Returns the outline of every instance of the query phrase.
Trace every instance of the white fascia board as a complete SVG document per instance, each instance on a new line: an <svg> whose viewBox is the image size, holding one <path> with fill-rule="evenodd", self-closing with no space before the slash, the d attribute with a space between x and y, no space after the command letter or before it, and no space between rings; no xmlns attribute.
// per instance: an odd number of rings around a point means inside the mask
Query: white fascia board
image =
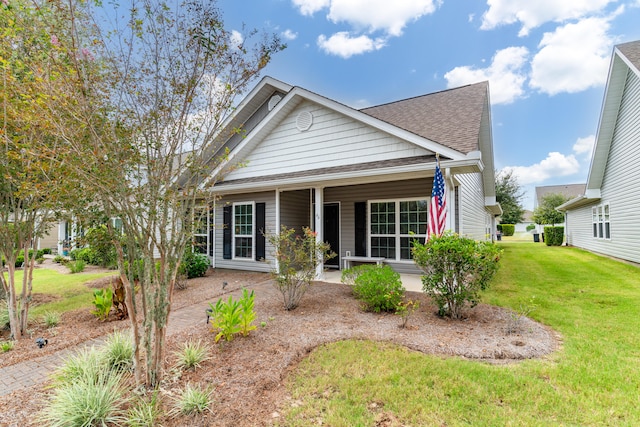
<svg viewBox="0 0 640 427"><path fill-rule="evenodd" d="M370 182L385 182L382 177L406 175L415 179L417 173L426 176L432 176L433 172L429 174L423 174L427 171L435 171L435 163L422 164L405 165L361 171L340 172L302 177L298 176L273 180L266 179L261 181L235 184L224 184L219 187L213 186L210 191L215 194L230 194L248 192L266 191L277 188L285 189L300 188L307 188L318 185L327 186L338 185L342 186ZM463 160L461 161L447 161L445 166L453 171L461 170L465 173L480 172L482 165L478 160Z"/></svg>
<svg viewBox="0 0 640 427"><path fill-rule="evenodd" d="M219 165L210 175L217 176L234 162L255 139L261 137L261 133L270 121L275 120L290 103L294 102L298 104L304 99L318 104L378 129L384 132L419 146L425 149L442 155L455 160L463 160L469 158L475 160L475 155L465 155L457 151L441 145L422 137L394 126L334 101L299 87L294 87L277 105L229 155L225 162ZM210 184L211 180L205 180L199 189L203 189Z"/></svg>
<svg viewBox="0 0 640 427"><path fill-rule="evenodd" d="M585 194L577 197L566 202L556 207L556 210L563 212L583 206L597 202L601 199L600 189L594 189L592 190L587 190Z"/></svg>

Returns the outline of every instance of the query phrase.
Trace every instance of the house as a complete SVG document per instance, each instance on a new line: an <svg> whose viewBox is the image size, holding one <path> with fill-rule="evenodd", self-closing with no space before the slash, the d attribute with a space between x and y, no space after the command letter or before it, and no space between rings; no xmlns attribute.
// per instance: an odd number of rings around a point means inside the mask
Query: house
<svg viewBox="0 0 640 427"><path fill-rule="evenodd" d="M204 182L202 187L216 196L218 202L207 210L207 224L195 237L202 251L210 255L214 267L269 272L272 250L262 233L275 233L283 225L299 230L303 226L310 226L338 255L323 267L340 269L345 259L381 258L399 272L418 272L411 259L411 240L425 238L428 210L437 156L447 185L447 228L476 239L492 239L500 209L495 199L493 148L488 83L484 82L358 110L300 87L295 87L266 76L243 100L226 124L226 128L242 128L242 135L234 134L224 145L229 157L214 170L211 176L224 176L224 180Z"/></svg>
<svg viewBox="0 0 640 427"><path fill-rule="evenodd" d="M585 190L583 194L558 207L565 214L567 243L588 250L635 262L640 262L640 198L637 193L640 186L640 40L616 46L613 52L593 155Z"/></svg>
<svg viewBox="0 0 640 427"><path fill-rule="evenodd" d="M568 199L572 199L579 196L583 194L586 188L586 184L566 184L564 185L538 186L535 189L534 209L542 204L542 199L546 196L552 194L560 194Z"/></svg>
<svg viewBox="0 0 640 427"><path fill-rule="evenodd" d="M535 186L534 212L538 206L540 206L544 197L553 194L560 194L567 199L572 199L584 193L586 186L585 184L563 184L565 185ZM535 232L542 233L544 229L544 225L536 225ZM560 226L565 227L565 222L553 224L556 226Z"/></svg>

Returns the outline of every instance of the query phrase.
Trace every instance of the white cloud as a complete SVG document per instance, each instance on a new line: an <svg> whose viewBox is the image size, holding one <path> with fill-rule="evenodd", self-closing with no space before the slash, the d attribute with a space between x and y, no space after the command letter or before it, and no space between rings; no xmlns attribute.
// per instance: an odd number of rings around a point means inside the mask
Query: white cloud
<svg viewBox="0 0 640 427"><path fill-rule="evenodd" d="M486 0L489 8L484 14L481 28L488 30L503 25L519 22L523 25L518 35L527 36L530 30L550 21L561 22L570 19L579 19L602 11L610 3L617 0L500 0Z"/></svg>
<svg viewBox="0 0 640 427"><path fill-rule="evenodd" d="M418 19L423 16L435 12L435 6L433 0L331 0L328 17L333 23L346 22L358 29L365 29L370 32L381 30L392 36L400 36L407 23Z"/></svg>
<svg viewBox="0 0 640 427"><path fill-rule="evenodd" d="M579 155L586 154L590 155L592 153L595 142L595 135L590 135L583 138L578 138L573 146L573 152Z"/></svg>
<svg viewBox="0 0 640 427"><path fill-rule="evenodd" d="M230 37L230 41L231 45L235 47L239 47L243 44L244 40L243 36L240 32L236 30L232 30Z"/></svg>
<svg viewBox="0 0 640 427"><path fill-rule="evenodd" d="M455 87L476 82L488 80L490 83L491 100L493 104L508 104L519 98L523 97L524 93L523 85L526 79L526 74L523 68L525 65L529 51L524 47L510 47L496 52L492 59L492 63L486 68L476 68L468 66L457 67L448 72L444 75L448 87Z"/></svg>
<svg viewBox="0 0 640 427"><path fill-rule="evenodd" d="M545 33L539 45L540 49L533 59L530 86L544 93L552 95L564 92L573 93L605 84L609 64L610 50L614 40L607 33L610 26L610 18L588 18L576 23L572 23L559 27L553 32Z"/></svg>
<svg viewBox="0 0 640 427"><path fill-rule="evenodd" d="M385 46L385 40L380 38L373 39L365 35L354 37L347 32L339 32L328 38L324 35L320 35L317 40L318 46L324 51L329 54L339 56L346 59L354 55L360 54L380 49Z"/></svg>
<svg viewBox="0 0 640 427"><path fill-rule="evenodd" d="M301 15L312 15L317 12L330 5L330 0L292 0L292 2L300 11Z"/></svg>
<svg viewBox="0 0 640 427"><path fill-rule="evenodd" d="M580 172L580 164L573 154L567 156L557 152L551 152L545 159L538 163L531 166L509 166L502 169L505 171L512 171L517 178L519 184L524 185L537 183L541 183L552 177L559 177L572 175Z"/></svg>
<svg viewBox="0 0 640 427"><path fill-rule="evenodd" d="M298 33L291 31L293 30L287 29L281 33L282 37L287 40L294 40L297 38L298 34Z"/></svg>

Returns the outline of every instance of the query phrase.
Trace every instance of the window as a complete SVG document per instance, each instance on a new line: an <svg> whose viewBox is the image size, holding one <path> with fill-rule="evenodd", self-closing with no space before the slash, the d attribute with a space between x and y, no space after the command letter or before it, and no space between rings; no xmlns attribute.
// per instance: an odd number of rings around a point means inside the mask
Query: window
<svg viewBox="0 0 640 427"><path fill-rule="evenodd" d="M594 238L609 239L611 238L610 231L610 208L608 204L604 204L592 208L592 218L593 236Z"/></svg>
<svg viewBox="0 0 640 427"><path fill-rule="evenodd" d="M233 208L233 250L234 258L253 259L253 248L254 212L254 207L253 203L234 203Z"/></svg>
<svg viewBox="0 0 640 427"><path fill-rule="evenodd" d="M194 209L193 214L193 252L205 254L207 253L208 237L208 208L205 206L199 206Z"/></svg>
<svg viewBox="0 0 640 427"><path fill-rule="evenodd" d="M427 222L427 212L428 204L427 200L404 200L400 201L380 201L370 202L370 252L372 257L381 257L399 260L411 260L411 242L415 239L422 239L426 238Z"/></svg>

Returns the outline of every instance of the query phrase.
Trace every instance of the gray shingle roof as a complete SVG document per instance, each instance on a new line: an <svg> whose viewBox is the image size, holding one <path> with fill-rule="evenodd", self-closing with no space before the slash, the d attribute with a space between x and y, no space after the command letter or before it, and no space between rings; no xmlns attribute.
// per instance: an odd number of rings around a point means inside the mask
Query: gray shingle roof
<svg viewBox="0 0 640 427"><path fill-rule="evenodd" d="M632 63L637 70L640 70L640 41L635 41L631 42L625 43L616 46L621 53Z"/></svg>
<svg viewBox="0 0 640 427"><path fill-rule="evenodd" d="M535 187L536 196L537 204L540 205L542 198L547 195L552 194L561 194L570 199L577 197L584 194L586 189L586 184L568 184L564 185L559 185L543 186Z"/></svg>
<svg viewBox="0 0 640 427"><path fill-rule="evenodd" d="M479 149L478 143L482 115L488 94L488 81L416 97L367 108L359 111L398 127L421 136L465 154Z"/></svg>

